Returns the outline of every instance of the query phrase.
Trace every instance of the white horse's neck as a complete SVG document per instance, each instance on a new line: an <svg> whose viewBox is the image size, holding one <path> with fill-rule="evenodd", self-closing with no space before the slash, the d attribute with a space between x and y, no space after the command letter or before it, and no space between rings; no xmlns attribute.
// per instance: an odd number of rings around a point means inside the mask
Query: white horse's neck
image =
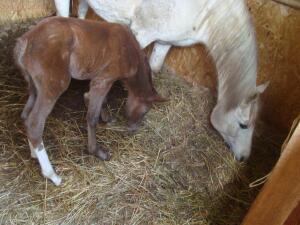
<svg viewBox="0 0 300 225"><path fill-rule="evenodd" d="M218 102L222 102L227 109L235 107L240 103L251 95L254 91L256 86L257 66L257 51L255 34L248 11L244 2L239 0L226 0L226 4L220 4L214 7L222 7L222 10L218 9L219 14L209 18L210 19L209 23L213 24L208 40L206 44L209 49L211 54L215 61L218 74Z"/></svg>

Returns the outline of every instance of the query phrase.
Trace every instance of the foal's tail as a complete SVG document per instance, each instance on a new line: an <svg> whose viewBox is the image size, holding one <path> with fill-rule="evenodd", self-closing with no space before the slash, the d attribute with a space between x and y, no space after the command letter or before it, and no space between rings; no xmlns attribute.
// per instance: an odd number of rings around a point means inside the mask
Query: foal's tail
<svg viewBox="0 0 300 225"><path fill-rule="evenodd" d="M28 83L30 85L34 85L29 73L26 68L24 64L24 58L28 44L28 40L25 38L21 38L23 37L19 38L18 37L14 50L13 55L14 61L16 65L20 70L25 79Z"/></svg>
<svg viewBox="0 0 300 225"><path fill-rule="evenodd" d="M30 78L29 73L28 73L24 64L24 56L26 52L27 46L27 42L28 42L26 38L22 38L22 37L17 39L13 54L14 60L14 61L16 65L19 69L27 82L30 82L31 79Z"/></svg>
<svg viewBox="0 0 300 225"><path fill-rule="evenodd" d="M14 60L16 64L20 69L24 69L23 63L23 59L27 46L27 40L23 38L18 38L16 42L16 44L14 50Z"/></svg>
<svg viewBox="0 0 300 225"><path fill-rule="evenodd" d="M24 63L24 59L26 52L28 39L20 37L22 38L17 39L13 54L15 64L19 69L24 78L27 82L28 86L29 98L26 105L25 106L21 116L24 119L26 119L34 104L36 96L36 88L33 80L29 72L28 72Z"/></svg>

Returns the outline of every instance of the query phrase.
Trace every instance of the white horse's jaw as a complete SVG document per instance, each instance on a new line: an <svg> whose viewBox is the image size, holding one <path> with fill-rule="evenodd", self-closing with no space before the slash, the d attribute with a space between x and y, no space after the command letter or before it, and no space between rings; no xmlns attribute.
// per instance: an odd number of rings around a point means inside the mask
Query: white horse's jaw
<svg viewBox="0 0 300 225"><path fill-rule="evenodd" d="M241 161L246 161L249 157L251 153L251 147L252 140L253 130L254 129L250 128L246 130L241 130L239 136L234 139L234 144L231 145L231 149L233 152L236 160Z"/></svg>
<svg viewBox="0 0 300 225"><path fill-rule="evenodd" d="M251 146L254 127L250 127L247 129L240 129L238 122L234 119L233 112L224 113L223 108L220 104L217 104L213 111L211 115L211 122L214 128L219 132L234 154L235 159L239 161L244 161L248 159L251 153Z"/></svg>

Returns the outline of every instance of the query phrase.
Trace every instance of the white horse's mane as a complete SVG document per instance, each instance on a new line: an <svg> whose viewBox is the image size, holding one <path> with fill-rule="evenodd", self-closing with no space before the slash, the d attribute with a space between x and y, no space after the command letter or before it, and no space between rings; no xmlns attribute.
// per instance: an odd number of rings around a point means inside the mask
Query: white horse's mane
<svg viewBox="0 0 300 225"><path fill-rule="evenodd" d="M255 94L257 67L257 51L255 33L250 17L246 11L246 7L239 1L231 0L227 0L229 4L224 4L223 12L218 15L208 16L209 23L217 24L211 32L208 40L206 44L213 58L214 58L218 74L218 101L224 101L227 110L238 106L243 100L251 98ZM232 16L234 10L237 10L236 17ZM230 12L231 16L226 15L226 11ZM242 9L244 13L240 13Z"/></svg>

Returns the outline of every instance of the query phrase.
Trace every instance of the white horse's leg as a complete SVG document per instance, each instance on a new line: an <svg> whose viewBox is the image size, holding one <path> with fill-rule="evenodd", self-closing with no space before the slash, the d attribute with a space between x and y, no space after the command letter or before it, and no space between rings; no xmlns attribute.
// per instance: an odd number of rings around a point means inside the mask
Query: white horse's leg
<svg viewBox="0 0 300 225"><path fill-rule="evenodd" d="M29 140L29 144L31 151L31 156L38 159L42 172L43 176L49 179L57 186L59 186L60 185L62 180L55 172L50 162L46 151L44 146L43 141L37 148L33 148L33 147Z"/></svg>
<svg viewBox="0 0 300 225"><path fill-rule="evenodd" d="M165 59L168 52L171 47L171 45L160 44L156 42L154 45L154 46L150 59L150 64L152 71L156 73L159 72L162 67L163 64Z"/></svg>
<svg viewBox="0 0 300 225"><path fill-rule="evenodd" d="M60 16L65 17L69 17L69 10L70 4L70 0L55 0L55 4L57 11L57 15Z"/></svg>
<svg viewBox="0 0 300 225"><path fill-rule="evenodd" d="M86 0L81 0L79 5L78 12L78 18L83 19L85 19L88 9L89 6Z"/></svg>

